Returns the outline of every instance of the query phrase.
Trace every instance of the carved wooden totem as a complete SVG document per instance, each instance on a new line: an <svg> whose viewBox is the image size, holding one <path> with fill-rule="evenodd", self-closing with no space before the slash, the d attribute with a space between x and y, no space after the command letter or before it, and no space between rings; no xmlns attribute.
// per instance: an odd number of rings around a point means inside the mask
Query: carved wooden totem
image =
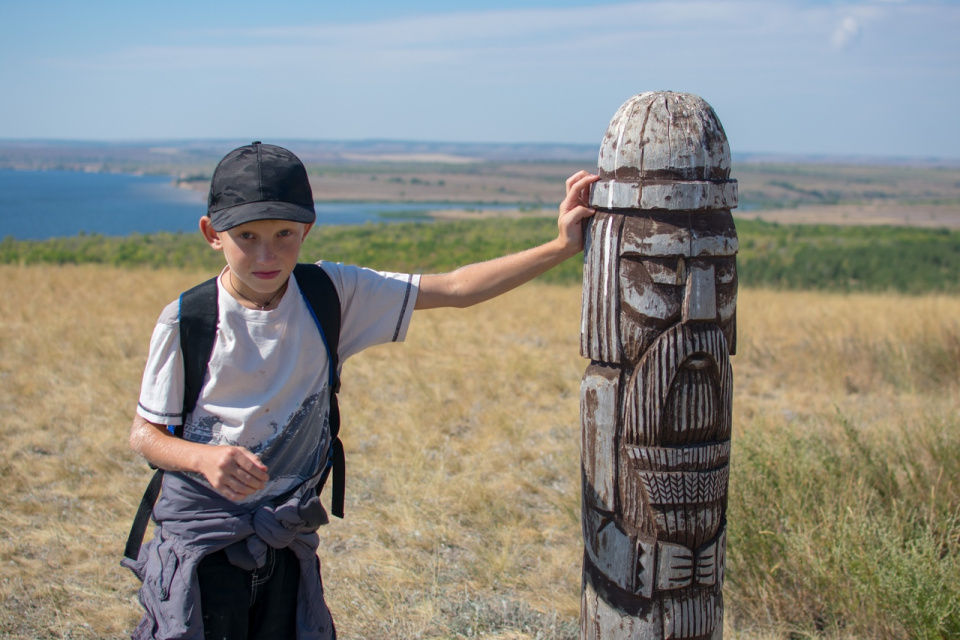
<svg viewBox="0 0 960 640"><path fill-rule="evenodd" d="M732 378L729 356L735 353L738 241L730 209L737 205L737 183L730 179L730 154L725 132L711 107L697 95L650 91L628 100L614 116L601 146L599 162L600 181L594 185L590 203L599 210L589 223L585 254L580 353L591 361L582 380L581 397L584 561L581 612L581 640L648 640L672 638L721 638L727 494L730 449Z"/></svg>

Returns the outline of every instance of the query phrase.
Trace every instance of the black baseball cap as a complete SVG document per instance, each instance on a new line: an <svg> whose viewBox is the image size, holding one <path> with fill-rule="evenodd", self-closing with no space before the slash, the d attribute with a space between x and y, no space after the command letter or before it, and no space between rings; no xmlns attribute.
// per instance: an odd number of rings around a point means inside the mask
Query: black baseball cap
<svg viewBox="0 0 960 640"><path fill-rule="evenodd" d="M208 200L208 213L215 231L224 231L247 222L266 219L276 219L307 223L315 223L316 216L311 188L305 168L297 156L285 148L257 141L231 151L221 160L213 174Z"/></svg>

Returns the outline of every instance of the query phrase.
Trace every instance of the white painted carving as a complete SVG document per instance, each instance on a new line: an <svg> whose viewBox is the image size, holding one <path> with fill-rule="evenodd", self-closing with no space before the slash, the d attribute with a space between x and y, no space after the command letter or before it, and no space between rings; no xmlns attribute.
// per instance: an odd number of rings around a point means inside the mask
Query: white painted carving
<svg viewBox="0 0 960 640"><path fill-rule="evenodd" d="M581 640L722 639L724 569L731 427L732 373L729 357L735 349L737 283L735 257L739 247L730 209L737 205L737 184L730 177L730 154L725 135L711 107L695 95L653 92L633 97L615 115L601 145L599 157L600 180L593 187L591 202L600 209L587 226L580 353L591 360L581 386L584 564L581 616Z"/></svg>

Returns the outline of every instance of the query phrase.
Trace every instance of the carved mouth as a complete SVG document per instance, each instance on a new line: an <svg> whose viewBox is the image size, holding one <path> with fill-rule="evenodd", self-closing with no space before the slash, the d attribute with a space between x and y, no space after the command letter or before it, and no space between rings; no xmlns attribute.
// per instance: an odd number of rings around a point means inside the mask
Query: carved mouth
<svg viewBox="0 0 960 640"><path fill-rule="evenodd" d="M682 363L681 367L685 369L694 370L704 369L711 364L711 359L707 356L699 353L698 355L694 355L688 358Z"/></svg>

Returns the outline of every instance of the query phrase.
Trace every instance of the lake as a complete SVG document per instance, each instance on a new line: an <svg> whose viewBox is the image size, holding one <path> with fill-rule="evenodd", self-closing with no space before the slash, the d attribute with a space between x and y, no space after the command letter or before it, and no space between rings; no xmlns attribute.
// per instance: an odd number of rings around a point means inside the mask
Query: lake
<svg viewBox="0 0 960 640"><path fill-rule="evenodd" d="M174 187L170 177L63 171L26 171L0 170L0 239L9 236L21 240L35 240L76 235L80 233L121 236L137 233L197 231L199 218L206 213L206 194ZM444 205L417 203L316 203L317 224L362 224L368 222L395 221L421 218L427 209L450 208ZM469 205L475 208L505 208L505 206Z"/></svg>

